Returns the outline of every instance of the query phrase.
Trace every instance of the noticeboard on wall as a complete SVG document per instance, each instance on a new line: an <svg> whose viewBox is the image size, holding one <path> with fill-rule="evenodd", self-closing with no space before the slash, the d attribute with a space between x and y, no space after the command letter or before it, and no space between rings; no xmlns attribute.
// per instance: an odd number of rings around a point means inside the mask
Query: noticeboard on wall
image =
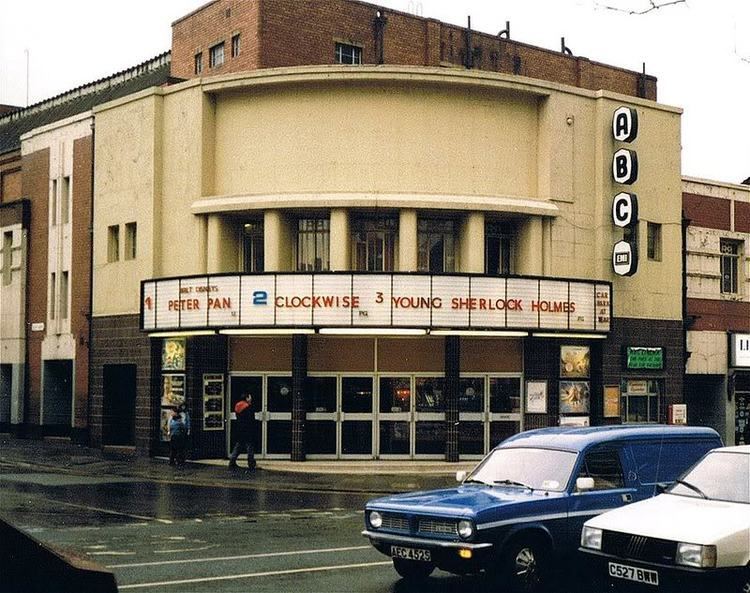
<svg viewBox="0 0 750 593"><path fill-rule="evenodd" d="M224 374L203 374L203 430L207 431L224 430Z"/></svg>
<svg viewBox="0 0 750 593"><path fill-rule="evenodd" d="M609 385L603 387L603 416L606 418L619 418L621 414L620 407L620 402L621 394L619 385Z"/></svg>
<svg viewBox="0 0 750 593"><path fill-rule="evenodd" d="M526 381L526 392L525 413L532 413L547 414L547 381Z"/></svg>

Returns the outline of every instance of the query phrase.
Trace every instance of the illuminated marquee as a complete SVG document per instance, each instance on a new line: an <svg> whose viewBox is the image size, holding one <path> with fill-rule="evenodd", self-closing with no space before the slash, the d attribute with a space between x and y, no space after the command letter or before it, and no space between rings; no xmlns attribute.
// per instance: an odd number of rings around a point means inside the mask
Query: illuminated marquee
<svg viewBox="0 0 750 593"><path fill-rule="evenodd" d="M504 278L465 275L385 274L322 273L318 274L259 274L203 276L146 281L142 283L141 326L144 331L194 329L359 327L381 328L402 327L453 329L536 329L606 333L610 330L611 306L611 284L603 282L512 277Z"/></svg>

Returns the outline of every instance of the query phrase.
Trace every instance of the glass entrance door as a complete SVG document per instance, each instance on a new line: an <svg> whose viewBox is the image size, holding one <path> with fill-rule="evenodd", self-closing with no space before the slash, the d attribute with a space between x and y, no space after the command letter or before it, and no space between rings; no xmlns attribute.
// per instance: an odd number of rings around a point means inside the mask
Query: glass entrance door
<svg viewBox="0 0 750 593"><path fill-rule="evenodd" d="M338 452L337 447L338 402L337 393L337 376L309 376L305 382L306 419L305 442L306 453L311 457L322 458L335 458Z"/></svg>
<svg viewBox="0 0 750 593"><path fill-rule="evenodd" d="M443 376L417 376L414 380L415 384L414 417L415 447L414 452L415 456L424 457L444 458L446 447L446 437L445 392L444 387L445 381Z"/></svg>
<svg viewBox="0 0 750 593"><path fill-rule="evenodd" d="M479 458L485 453L485 426L487 422L486 401L485 387L487 382L484 377L461 377L459 384L459 455L464 459L474 457Z"/></svg>
<svg viewBox="0 0 750 593"><path fill-rule="evenodd" d="M373 377L352 377L344 376L340 379L341 383L340 428L340 456L350 458L372 458L373 454L374 382Z"/></svg>
<svg viewBox="0 0 750 593"><path fill-rule="evenodd" d="M523 430L522 420L523 416L521 391L522 377L514 376L495 376L489 378L489 405L488 450L492 449L503 440Z"/></svg>
<svg viewBox="0 0 750 593"><path fill-rule="evenodd" d="M378 451L380 457L394 457L408 459L413 455L413 421L411 376L383 376L378 379L379 394L378 417Z"/></svg>

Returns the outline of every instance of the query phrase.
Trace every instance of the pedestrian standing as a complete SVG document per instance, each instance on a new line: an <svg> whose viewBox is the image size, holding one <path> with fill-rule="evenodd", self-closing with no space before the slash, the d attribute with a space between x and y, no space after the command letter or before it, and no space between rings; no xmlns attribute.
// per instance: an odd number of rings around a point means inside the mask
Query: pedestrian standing
<svg viewBox="0 0 750 593"><path fill-rule="evenodd" d="M168 428L170 443L170 457L169 461L170 465L184 466L185 462L185 453L187 441L187 429L179 410L175 408L169 421Z"/></svg>
<svg viewBox="0 0 750 593"><path fill-rule="evenodd" d="M234 410L236 417L235 427L237 440L230 455L229 468L237 468L237 459L241 450L246 450L248 459L248 469L253 472L256 468L256 462L254 456L254 439L256 432L256 421L252 405L252 395L249 393L244 393L242 398L236 404Z"/></svg>
<svg viewBox="0 0 750 593"><path fill-rule="evenodd" d="M191 440L191 419L186 407L183 403L178 408L178 412L179 412L186 429L185 449L186 457L189 450L190 450Z"/></svg>

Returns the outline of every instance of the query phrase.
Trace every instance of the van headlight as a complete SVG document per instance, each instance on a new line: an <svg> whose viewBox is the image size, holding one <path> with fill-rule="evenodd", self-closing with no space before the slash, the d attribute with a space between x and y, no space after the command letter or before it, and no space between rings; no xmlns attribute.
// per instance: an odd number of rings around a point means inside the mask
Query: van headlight
<svg viewBox="0 0 750 593"><path fill-rule="evenodd" d="M473 535L474 531L474 527L472 522L467 520L462 520L458 522L457 529L459 536L464 539L469 539Z"/></svg>
<svg viewBox="0 0 750 593"><path fill-rule="evenodd" d="M580 540L581 547L597 550L601 550L602 544L602 536L603 532L601 529L583 525L581 536L581 542Z"/></svg>
<svg viewBox="0 0 750 593"><path fill-rule="evenodd" d="M715 568L717 559L716 546L712 545L704 545L685 543L678 543L675 560L676 564L685 566L701 568Z"/></svg>
<svg viewBox="0 0 750 593"><path fill-rule="evenodd" d="M382 516L379 512L375 511L371 511L369 515L369 522L372 528L377 529L382 526Z"/></svg>

